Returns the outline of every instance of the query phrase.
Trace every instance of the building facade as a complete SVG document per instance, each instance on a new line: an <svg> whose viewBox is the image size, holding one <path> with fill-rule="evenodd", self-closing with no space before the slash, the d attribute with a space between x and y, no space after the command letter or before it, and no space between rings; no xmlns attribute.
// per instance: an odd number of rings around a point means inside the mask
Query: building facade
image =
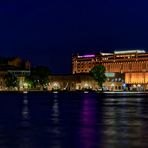
<svg viewBox="0 0 148 148"><path fill-rule="evenodd" d="M10 74L16 77L18 82L18 84L17 89L19 90L23 90L25 82L25 77L29 75L30 75L30 71L31 63L29 61L25 61L18 57L14 57L10 58L0 57L0 90L3 91L8 90L8 89L5 83L6 78L4 77L8 74Z"/></svg>
<svg viewBox="0 0 148 148"><path fill-rule="evenodd" d="M129 86L130 89L139 89L141 90L148 89L148 53L143 50L127 50L123 51L115 51L112 53L102 53L87 55L79 56L81 55L74 55L72 58L72 72L73 74L82 73L89 73L90 70L95 66L100 64L105 66L107 74L108 73L124 73L125 75L125 79L124 83Z"/></svg>
<svg viewBox="0 0 148 148"><path fill-rule="evenodd" d="M49 78L50 83L49 84L48 90L70 90L68 91L83 90L88 89L97 90L98 88L98 86L96 82L90 75L86 74L77 74L73 75L50 75Z"/></svg>
<svg viewBox="0 0 148 148"><path fill-rule="evenodd" d="M54 90L67 90L71 91L80 90L98 90L99 88L98 84L90 74L72 74L70 75L50 75L49 78L50 84L49 82L48 89L49 91ZM124 90L123 84L124 80L124 74L116 73L106 73L107 80L104 84L103 86L104 90L113 90L111 91L120 90Z"/></svg>

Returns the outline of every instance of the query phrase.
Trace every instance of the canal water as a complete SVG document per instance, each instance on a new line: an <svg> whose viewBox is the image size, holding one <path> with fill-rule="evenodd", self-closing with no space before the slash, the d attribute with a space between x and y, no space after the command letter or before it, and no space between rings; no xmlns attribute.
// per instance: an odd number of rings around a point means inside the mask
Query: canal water
<svg viewBox="0 0 148 148"><path fill-rule="evenodd" d="M16 93L0 93L0 148L105 148L140 147L138 148L148 147L148 95L136 95L132 96L124 95L101 95L97 93L90 93L86 94L82 93L60 93L56 94L50 93L30 93L26 94Z"/></svg>

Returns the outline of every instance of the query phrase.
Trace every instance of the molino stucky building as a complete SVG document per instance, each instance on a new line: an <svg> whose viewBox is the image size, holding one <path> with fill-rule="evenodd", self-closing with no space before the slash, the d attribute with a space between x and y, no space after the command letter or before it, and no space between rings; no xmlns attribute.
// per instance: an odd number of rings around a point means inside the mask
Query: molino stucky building
<svg viewBox="0 0 148 148"><path fill-rule="evenodd" d="M84 73L89 73L90 70L95 66L100 64L105 66L106 68L106 73L120 73L125 75L125 83L128 84L132 89L136 88L135 89L139 88L148 89L148 53L144 50L124 50L120 51L115 51L112 53L102 53L102 52L94 54L84 55L73 55L72 60L72 72L73 74Z"/></svg>

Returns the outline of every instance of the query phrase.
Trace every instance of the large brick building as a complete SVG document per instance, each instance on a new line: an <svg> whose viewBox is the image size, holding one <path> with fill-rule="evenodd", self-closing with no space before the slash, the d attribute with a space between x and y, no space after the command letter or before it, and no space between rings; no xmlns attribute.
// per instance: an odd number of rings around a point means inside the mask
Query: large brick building
<svg viewBox="0 0 148 148"><path fill-rule="evenodd" d="M101 64L105 66L106 68L106 72L109 73L124 73L125 75L125 83L129 85L131 89L148 89L148 53L143 50L124 50L122 51L115 51L112 53L101 53L86 55L81 55L83 56L78 55L74 55L72 58L72 72L73 74L84 73L89 73L90 70L95 66Z"/></svg>

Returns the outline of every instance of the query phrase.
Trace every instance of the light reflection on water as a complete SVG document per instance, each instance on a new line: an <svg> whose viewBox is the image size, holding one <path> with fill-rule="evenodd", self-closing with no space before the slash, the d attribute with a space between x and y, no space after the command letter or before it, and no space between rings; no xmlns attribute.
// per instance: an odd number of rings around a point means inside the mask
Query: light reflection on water
<svg viewBox="0 0 148 148"><path fill-rule="evenodd" d="M29 110L28 103L28 99L27 95L24 95L22 105L23 105L22 108L22 116L23 120L28 120L29 118Z"/></svg>
<svg viewBox="0 0 148 148"><path fill-rule="evenodd" d="M147 125L147 121L143 120L142 116L143 102L142 104L143 98L111 98L113 99L108 98L104 98L103 113L103 127L104 125L103 132L103 145L106 147L120 147L122 144L122 146L135 147L144 147L148 144L147 143L146 139L148 138L145 132Z"/></svg>
<svg viewBox="0 0 148 148"><path fill-rule="evenodd" d="M95 127L96 125L96 100L94 99L92 100L90 99L88 94L85 94L83 100L82 105L82 109L80 113L80 126L81 124L80 129L80 145L81 143L80 147L95 147L96 145L96 141L95 143L96 137L96 133L97 135Z"/></svg>
<svg viewBox="0 0 148 148"><path fill-rule="evenodd" d="M30 136L32 132L31 127L30 119L30 115L29 102L27 94L24 94L21 101L22 103L21 102L22 106L22 111L21 113L22 117L20 122L19 129L17 132L17 139L18 147L22 148L33 147L32 139L31 139L32 137Z"/></svg>
<svg viewBox="0 0 148 148"><path fill-rule="evenodd" d="M51 136L52 134L51 139L52 139L50 145L54 146L55 147L60 148L61 146L61 133L60 120L59 105L58 95L56 94L54 94L53 104L51 112L51 122L52 126L46 128L48 129L45 129L49 131L48 132ZM54 126L55 125L57 126Z"/></svg>
<svg viewBox="0 0 148 148"><path fill-rule="evenodd" d="M148 141L147 143L148 135L148 101L146 96L128 97L129 96L121 97L116 97L100 96L99 94L63 93L56 94L42 93L31 93L29 94L0 94L0 147L21 148L99 148L97 147L106 148L135 147L148 147Z"/></svg>

